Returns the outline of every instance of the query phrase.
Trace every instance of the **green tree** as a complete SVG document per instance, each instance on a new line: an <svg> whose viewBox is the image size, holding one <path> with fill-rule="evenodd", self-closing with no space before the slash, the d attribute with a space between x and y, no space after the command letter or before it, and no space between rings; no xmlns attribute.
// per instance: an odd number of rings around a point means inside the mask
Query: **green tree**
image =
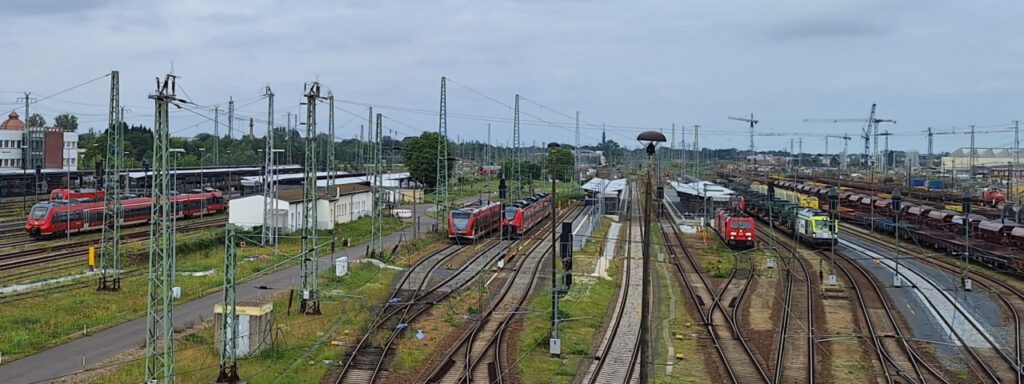
<svg viewBox="0 0 1024 384"><path fill-rule="evenodd" d="M408 141L404 146L403 156L406 167L410 172L412 177L431 188L437 187L437 160L440 156L438 150L439 144L443 143L450 146L450 142L444 140L440 134L433 132L425 132L419 136ZM453 166L448 166L448 172L450 177L454 168Z"/></svg>
<svg viewBox="0 0 1024 384"><path fill-rule="evenodd" d="M26 121L27 127L42 127L46 125L46 120L42 115L38 114L32 114Z"/></svg>
<svg viewBox="0 0 1024 384"><path fill-rule="evenodd" d="M573 153L569 148L560 147L551 149L551 150L545 161L545 167L554 174L555 178L559 180L567 180L571 178L575 163L575 159Z"/></svg>
<svg viewBox="0 0 1024 384"><path fill-rule="evenodd" d="M68 113L64 113L55 117L54 126L60 128L66 132L75 132L78 127L78 118L74 115Z"/></svg>

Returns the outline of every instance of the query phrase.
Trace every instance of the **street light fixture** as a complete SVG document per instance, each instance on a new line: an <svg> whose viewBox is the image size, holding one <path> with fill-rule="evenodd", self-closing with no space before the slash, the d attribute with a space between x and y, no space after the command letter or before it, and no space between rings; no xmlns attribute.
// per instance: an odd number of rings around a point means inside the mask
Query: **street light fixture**
<svg viewBox="0 0 1024 384"><path fill-rule="evenodd" d="M652 193L653 185L653 159L658 145L667 141L665 135L656 131L644 131L637 136L637 141L646 144L646 151L648 163L646 175L643 216L642 269L642 298L641 302L640 359L641 363L640 378L640 383L648 383L651 376L652 369L650 365L653 361L650 345L650 294L651 290L650 255L651 237L650 239Z"/></svg>
<svg viewBox="0 0 1024 384"><path fill-rule="evenodd" d="M900 263L900 256L899 252L900 242L900 224L899 219L902 202L902 196L900 190L897 189L893 191L891 201L895 220L894 233L896 238L895 241L895 254L894 258L896 266L895 270L895 274L893 282L893 286L898 289L902 284L902 279L899 273Z"/></svg>

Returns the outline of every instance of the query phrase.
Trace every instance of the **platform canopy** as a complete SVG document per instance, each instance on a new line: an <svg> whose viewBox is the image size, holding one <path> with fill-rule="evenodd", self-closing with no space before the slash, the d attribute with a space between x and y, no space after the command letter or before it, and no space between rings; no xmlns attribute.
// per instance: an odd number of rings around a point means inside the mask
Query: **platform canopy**
<svg viewBox="0 0 1024 384"><path fill-rule="evenodd" d="M709 198L713 201L724 202L728 201L735 193L735 192L723 186L710 182L700 180L691 182L668 181L669 183L678 193L688 195L700 199Z"/></svg>
<svg viewBox="0 0 1024 384"><path fill-rule="evenodd" d="M626 179L604 179L595 177L582 185L581 188L589 192L600 193L607 195L613 194L618 195L626 186Z"/></svg>

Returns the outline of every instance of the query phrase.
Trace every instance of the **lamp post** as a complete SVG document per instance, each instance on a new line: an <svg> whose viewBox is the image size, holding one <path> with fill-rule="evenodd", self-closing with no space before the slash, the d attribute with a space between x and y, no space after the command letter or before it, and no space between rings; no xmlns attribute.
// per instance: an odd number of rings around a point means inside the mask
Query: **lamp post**
<svg viewBox="0 0 1024 384"><path fill-rule="evenodd" d="M551 207L551 263L552 269L551 273L552 285L552 328L551 339L549 342L549 351L551 355L560 356L560 340L558 334L558 296L560 292L557 276L558 266L557 268L558 260L556 253L557 245L556 237L557 221L557 204L556 175L553 161L549 158L549 175L551 179L551 192L552 196ZM559 143L553 142L548 144L549 152L549 156L553 155L555 149L560 147Z"/></svg>
<svg viewBox="0 0 1024 384"><path fill-rule="evenodd" d="M200 189L204 189L204 163L206 148L201 147L197 149L200 153Z"/></svg>
<svg viewBox="0 0 1024 384"><path fill-rule="evenodd" d="M834 268L835 250L835 246L838 239L838 210L839 206L838 191L834 188L829 187L827 194L829 210L831 214L830 230L831 234L830 245L831 249L830 254L829 279L830 285L836 285L837 282Z"/></svg>
<svg viewBox="0 0 1024 384"><path fill-rule="evenodd" d="M970 249L970 237L971 229L970 220L972 200L971 194L965 190L962 199L962 210L964 214L965 236L965 249L961 263L960 274L961 283L965 291L971 291L971 281L966 275L966 268L969 261Z"/></svg>
<svg viewBox="0 0 1024 384"><path fill-rule="evenodd" d="M640 343L640 359L641 363L640 378L640 383L648 383L651 378L653 359L650 340L650 311L651 307L650 300L651 285L650 258L651 239L650 235L652 211L653 167L653 160L657 145L667 141L662 133L655 131L646 131L638 134L637 141L646 144L647 166L643 211L642 250L642 289Z"/></svg>
<svg viewBox="0 0 1024 384"><path fill-rule="evenodd" d="M902 283L901 277L899 273L900 261L899 246L900 248L900 225L899 218L901 209L902 197L899 189L895 189L892 194L892 208L895 220L894 233L896 238L895 241L895 253L894 258L896 266L895 269L895 274L893 282L893 286L897 288L901 287Z"/></svg>

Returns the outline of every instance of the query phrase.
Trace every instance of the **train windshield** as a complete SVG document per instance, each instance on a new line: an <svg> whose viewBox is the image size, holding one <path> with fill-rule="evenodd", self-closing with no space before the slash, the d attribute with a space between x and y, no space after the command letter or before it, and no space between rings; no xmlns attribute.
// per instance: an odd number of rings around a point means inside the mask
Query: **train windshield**
<svg viewBox="0 0 1024 384"><path fill-rule="evenodd" d="M39 220L44 219L49 209L49 207L45 205L38 205L33 207L31 213L31 219L35 220Z"/></svg>
<svg viewBox="0 0 1024 384"><path fill-rule="evenodd" d="M514 220L519 208L517 207L509 207L505 209L505 218L508 220Z"/></svg>
<svg viewBox="0 0 1024 384"><path fill-rule="evenodd" d="M817 220L815 221L814 222L814 230L817 232L825 232L830 231L830 225L831 221L827 220Z"/></svg>
<svg viewBox="0 0 1024 384"><path fill-rule="evenodd" d="M730 224L732 228L737 229L750 229L751 227L751 223L746 221L735 221Z"/></svg>
<svg viewBox="0 0 1024 384"><path fill-rule="evenodd" d="M469 220L471 216L470 212L453 211L451 215L452 217L452 224L457 231L463 231L467 228Z"/></svg>

